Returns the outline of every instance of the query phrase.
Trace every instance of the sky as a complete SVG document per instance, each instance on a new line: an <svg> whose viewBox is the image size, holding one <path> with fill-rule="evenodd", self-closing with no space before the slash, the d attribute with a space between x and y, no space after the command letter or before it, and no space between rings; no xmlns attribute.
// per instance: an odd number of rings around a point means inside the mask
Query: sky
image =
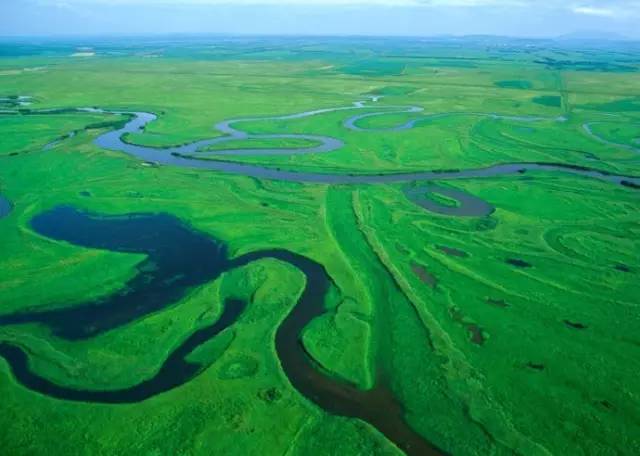
<svg viewBox="0 0 640 456"><path fill-rule="evenodd" d="M526 37L552 37L576 33L581 34L597 32L640 39L640 0L179 0L0 0L0 36L33 35L51 36L201 33L267 35L361 35L396 36L476 35L481 34Z"/></svg>

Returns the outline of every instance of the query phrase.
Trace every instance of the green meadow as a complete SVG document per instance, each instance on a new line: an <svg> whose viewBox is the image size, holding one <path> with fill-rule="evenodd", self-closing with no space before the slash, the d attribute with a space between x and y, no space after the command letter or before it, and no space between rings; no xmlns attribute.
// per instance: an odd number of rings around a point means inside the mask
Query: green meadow
<svg viewBox="0 0 640 456"><path fill-rule="evenodd" d="M481 198L496 208L486 217L455 217L430 212L412 203L402 191L413 183L332 185L255 178L209 170L147 163L126 154L100 148L92 141L128 120L123 116L72 111L83 107L152 112L159 118L124 140L131 144L166 148L222 135L212 127L225 119L271 117L367 102L363 111L339 111L298 119L253 121L240 124L245 133L330 136L345 142L342 149L319 154L217 155L219 149L305 148L317 145L301 139L249 139L210 146L204 159L248 163L283 170L343 175L477 169L497 164L535 162L566 164L629 176L640 176L640 61L629 62L626 50L506 46L501 49L479 41L466 43L349 39L223 41L216 47L199 42L138 43L130 47L112 41L97 43L94 57L73 57L74 42L45 46L0 43L0 97L31 96L31 105L0 107L0 195L10 201L13 210L0 221L0 316L72 307L118 293L140 270L144 255L85 248L39 235L30 223L36 215L64 205L103 215L168 213L193 230L225 242L231 258L261 250L284 249L321 263L331 280L323 314L307 324L298 337L315 368L331 379L367 392L384 381L401 406L407 426L444 453L458 455L631 455L640 453L640 292L640 190L558 170L437 182ZM291 385L275 347L275 334L306 288L305 276L289 263L266 258L232 270L159 311L85 340L65 340L38 323L0 325L0 342L16 345L28 354L30 371L51 382L71 389L108 391L131 387L154 377L170 354L195 332L219 320L226 298L241 299L248 305L238 321L188 355L207 369L179 387L135 404L102 404L54 399L20 383L5 358L0 356L0 449L8 455L138 454L143 455L266 454L270 455L403 454L399 447L370 422L329 412ZM355 132L342 125L351 115L382 111L390 114L363 118ZM437 204L455 208L459 201L436 193L427 195ZM397 107L422 107L421 113L399 113ZM415 119L414 129L387 130Z"/></svg>

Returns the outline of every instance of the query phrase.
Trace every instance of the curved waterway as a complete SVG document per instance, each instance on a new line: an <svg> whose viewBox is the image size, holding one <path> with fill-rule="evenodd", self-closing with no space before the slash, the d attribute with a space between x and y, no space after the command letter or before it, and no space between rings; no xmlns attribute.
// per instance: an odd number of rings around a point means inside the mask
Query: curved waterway
<svg viewBox="0 0 640 456"><path fill-rule="evenodd" d="M583 129L586 134L595 140L601 143L621 149L636 153L640 153L640 148L634 146L629 144L616 143L606 139L598 134L593 130L593 126L599 124L605 124L609 122L590 122L583 124ZM636 139L631 141L634 144L640 144L640 140Z"/></svg>
<svg viewBox="0 0 640 456"><path fill-rule="evenodd" d="M119 217L96 216L68 207L60 207L33 218L31 225L36 233L54 240L67 242L83 247L130 253L146 254L147 258L139 267L139 273L120 290L109 296L67 308L19 313L0 317L0 326L33 323L38 323L47 327L57 336L67 340L85 339L120 327L176 303L192 288L214 280L226 271L266 258L276 259L296 267L306 276L305 288L296 304L276 330L275 345L280 363L291 384L303 395L326 411L338 415L359 418L371 424L409 455L434 455L442 453L413 430L405 421L402 407L382 380L373 390L363 391L322 373L317 369L301 343L300 334L311 321L325 312L324 301L332 280L322 265L308 258L286 250L270 250L251 253L234 259L229 258L224 243L192 230L174 217L164 214L136 214ZM0 343L0 353L8 362L14 376L23 386L45 395L64 400L103 403L133 403L145 400L185 384L210 366L187 361L188 354L241 319L247 303L229 298L224 304L223 313L215 323L193 333L173 351L153 377L129 388L107 391L75 389L54 383L31 370L28 352L19 345L7 342Z"/></svg>
<svg viewBox="0 0 640 456"><path fill-rule="evenodd" d="M363 111L367 112L350 116L343 123L344 128L361 132L391 132L412 129L419 122L432 119L455 116L478 116L522 122L539 122L544 121L563 122L567 119L563 117L546 118L542 117L501 115L496 113L454 112L424 115L392 127L379 129L367 129L357 126L360 121L367 118L401 113L416 114L423 112L424 108L416 106L370 105L361 100L349 106L321 109L280 116L239 118L218 122L214 128L221 136L177 146L163 148L131 144L122 139L126 134L142 132L147 125L158 118L155 114L146 112L112 111L94 108L36 111L40 113L74 112L85 112L124 115L133 117L122 128L105 133L96 138L95 143L99 147L128 154L141 160L165 165L212 170L258 178L306 183L339 184L382 184L421 181L439 181L484 178L536 171L548 171L566 173L605 181L634 188L640 187L640 177L619 175L592 168L560 163L523 162L499 164L482 168L459 170L434 170L381 174L351 174L289 171L269 167L208 158L213 156L270 155L285 155L335 152L345 145L342 140L328 136L297 134L251 134L239 129L238 124L261 121L282 121L299 119L336 112ZM230 147L234 142L249 140L271 140L290 139L310 141L315 144L309 147L277 148L257 148L247 149ZM420 204L424 209L439 213L447 212L445 206L439 207L433 204ZM455 215L474 215L460 209ZM473 207L460 200L459 207ZM215 151L210 149L215 146L221 147ZM416 198L406 195L411 200L416 202Z"/></svg>
<svg viewBox="0 0 640 456"><path fill-rule="evenodd" d="M481 199L469 194L456 189L437 186L431 184L405 189L405 195L414 203L430 211L444 215L450 216L481 217L487 216L493 213L495 209L493 206ZM456 203L454 205L445 205L429 197L432 194L440 195Z"/></svg>
<svg viewBox="0 0 640 456"><path fill-rule="evenodd" d="M362 391L319 372L301 344L300 333L311 320L324 313L324 298L332 281L323 266L307 258L285 250L256 252L234 259L229 258L224 243L190 230L178 220L168 215L132 215L124 217L97 217L69 208L58 208L36 217L32 222L33 229L43 236L85 247L148 255L136 275L122 290L104 298L67 308L19 313L0 317L0 325L38 323L47 326L56 336L69 340L86 339L130 323L179 301L192 288L214 280L224 272L263 258L274 258L291 264L306 275L306 286L296 305L277 329L275 344L280 362L291 384L306 397L328 412L362 419L370 423L408 454L425 455L442 453L408 426L401 406L383 381L371 391ZM640 189L640 178L612 174L596 169L561 163L508 163L475 169L356 175L290 171L229 161L207 159L211 155L269 155L323 153L339 150L344 144L341 140L327 136L287 134L248 134L235 126L240 123L264 120L291 120L340 111L368 110L344 120L344 127L354 131L399 131L414 128L419 121L454 115L470 115L526 122L565 120L476 113L446 113L423 116L393 127L375 130L358 127L362 119L396 113L422 113L421 107L384 106L374 111L362 101L351 106L323 109L276 117L235 119L218 123L215 128L222 136L175 147L159 148L129 144L122 139L125 134L140 132L157 117L152 113L79 109L74 111L127 115L132 117L122 128L100 135L94 142L101 148L123 152L142 160L167 165L219 171L258 178L308 183L337 184L382 184L422 181L423 187L405 187L405 194L411 201L427 210L450 216L486 216L495 209L490 204L464 192L432 184L431 182L521 174L531 171L553 171L597 179ZM246 303L229 299L218 322L195 332L170 354L154 377L129 388L113 391L83 391L56 384L32 371L25 348L8 342L0 343L0 354L6 358L16 379L27 388L59 399L109 403L127 403L141 401L184 384L208 367L185 360L193 350L235 323L242 316ZM234 142L251 139L290 139L311 141L317 144L309 147L242 149L226 147ZM450 206L427 197L430 192L456 203ZM204 150L219 145L225 146L220 150Z"/></svg>
<svg viewBox="0 0 640 456"><path fill-rule="evenodd" d="M363 102L356 102L351 106L316 110L283 116L243 118L223 121L215 125L215 129L224 136L173 147L160 148L130 144L123 140L124 134L141 132L151 122L157 118L154 114L145 112L106 111L96 109L85 109L84 111L129 115L133 117L123 128L100 135L94 142L101 148L123 152L142 160L166 165L214 170L258 178L308 183L339 184L364 184L454 180L474 178L483 178L536 171L553 171L573 174L629 186L640 186L640 179L636 177L617 175L591 168L561 163L534 163L530 162L501 164L478 169L438 171L425 171L383 174L346 174L288 171L268 167L222 160L210 160L205 157L212 155L284 155L333 152L345 145L340 139L325 136L286 134L248 134L235 126L240 123L271 120L291 120L342 111L371 109ZM297 139L313 141L320 144L304 148L292 148L226 149L201 151L209 147L252 139ZM417 118L395 127L375 131L399 131L414 128L420 120L457 115L479 116L525 122L552 121L563 122L564 118L548 118L460 112L456 113L444 113ZM447 207L434 202L427 204L417 203L424 209L441 214L465 216L475 216L477 204L469 204L469 198L463 196L465 192L450 191L448 197L458 199L459 210L450 212ZM356 123L365 118L398 113L420 113L424 108L413 106L405 107L385 106L384 110L355 115L348 118L343 124L346 128L357 131L374 131L361 129ZM416 198L406 194L411 201L417 202ZM466 208L473 209L467 213Z"/></svg>
<svg viewBox="0 0 640 456"><path fill-rule="evenodd" d="M124 134L143 131L145 126L157 118L154 114L143 112L111 112L117 114L124 114L134 116L123 128L103 134L94 141L101 148L123 152L145 161L174 166L214 170L258 178L307 183L338 184L365 184L455 180L521 174L530 171L550 171L566 173L602 180L617 184L640 185L640 178L614 174L591 168L562 163L543 163L529 162L500 164L483 168L461 170L427 171L381 174L347 174L291 171L230 161L201 158L211 154L220 155L272 155L331 152L343 147L343 142L336 138L305 135L249 134L234 126L241 123L263 120L284 120L297 119L340 111L371 109L363 102L357 102L353 106L316 110L283 116L246 118L229 120L216 124L215 129L225 136L173 147L159 148L130 144L122 140ZM203 148L248 139L280 139L311 139L321 145L304 148L223 149L214 151L200 152ZM525 122L548 121L564 121L564 118L552 118L505 116L494 114L468 113L445 113L412 120L390 130L405 130L414 127L416 122L428 118L456 115L483 115L496 119L500 118ZM345 127L358 131L357 122L363 118L401 112L422 112L421 107L408 107L386 106L384 110L352 116L344 122ZM420 205L429 211L436 206ZM457 215L472 215L460 210ZM461 208L471 206L460 201Z"/></svg>
<svg viewBox="0 0 640 456"><path fill-rule="evenodd" d="M365 128L358 125L359 122L365 119L377 117L390 114L413 114L422 113L425 109L417 106L399 107L395 107L391 106L389 111L366 113L353 116L343 122L343 126L348 129L355 131L366 132L395 132L409 130L415 128L418 123L451 117L484 117L496 120L507 120L521 122L539 122L543 121L564 122L567 120L564 116L554 118L534 116L524 116L502 115L494 113L468 112L455 112L428 114L415 118L394 126L383 128Z"/></svg>

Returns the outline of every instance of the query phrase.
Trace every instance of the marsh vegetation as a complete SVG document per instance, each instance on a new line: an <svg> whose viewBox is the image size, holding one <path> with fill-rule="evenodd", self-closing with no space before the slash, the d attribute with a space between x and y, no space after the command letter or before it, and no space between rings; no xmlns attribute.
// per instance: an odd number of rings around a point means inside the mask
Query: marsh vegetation
<svg viewBox="0 0 640 456"><path fill-rule="evenodd" d="M9 454L157 453L166 454L363 454L630 454L640 445L638 303L640 183L638 67L623 50L504 46L446 41L274 39L203 42L96 42L92 59L70 58L78 43L11 45L11 52L1 52L0 114L0 340L1 446ZM82 88L68 89L70 80L82 80ZM143 59L139 55L153 51L159 58Z"/></svg>

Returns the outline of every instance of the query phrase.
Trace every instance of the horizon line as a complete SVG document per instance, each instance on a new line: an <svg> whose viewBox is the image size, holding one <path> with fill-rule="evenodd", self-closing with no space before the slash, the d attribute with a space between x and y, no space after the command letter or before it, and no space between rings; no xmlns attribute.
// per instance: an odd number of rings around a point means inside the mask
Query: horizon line
<svg viewBox="0 0 640 456"><path fill-rule="evenodd" d="M491 38L530 41L590 41L613 42L623 42L627 43L640 42L640 38L630 37L623 35L613 34L609 37L580 37L579 33L603 33L607 35L608 33L595 30L561 35L537 36L520 36L497 34L458 34L454 33L444 34L422 35L384 34L343 34L337 33L333 34L311 33L307 34L291 33L250 33L236 32L232 33L226 32L158 32L124 33L113 32L101 33L55 34L22 34L0 35L0 40L11 39L63 39L102 38L151 38L170 37L177 38L198 37L287 38L347 38L382 39L386 38L399 39L438 39Z"/></svg>

